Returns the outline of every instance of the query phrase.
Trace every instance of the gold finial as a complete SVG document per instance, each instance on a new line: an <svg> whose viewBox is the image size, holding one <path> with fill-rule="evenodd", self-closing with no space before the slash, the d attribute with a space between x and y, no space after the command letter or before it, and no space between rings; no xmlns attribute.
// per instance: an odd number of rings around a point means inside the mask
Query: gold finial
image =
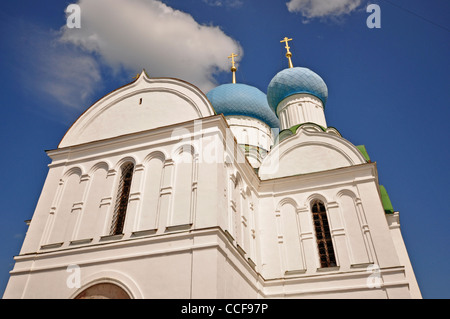
<svg viewBox="0 0 450 319"><path fill-rule="evenodd" d="M288 58L289 64L289 68L293 68L292 59L291 61L292 54L289 49L290 49L289 45L288 44L289 41L292 41L292 39L290 39L287 37L285 37L280 43L286 42L286 46L285 47L287 51L286 56Z"/></svg>
<svg viewBox="0 0 450 319"><path fill-rule="evenodd" d="M139 78L140 77L140 73L138 73L133 77L131 78L134 79L135 79L135 80Z"/></svg>
<svg viewBox="0 0 450 319"><path fill-rule="evenodd" d="M232 60L232 65L231 69L233 76L233 78L232 83L235 84L236 82L236 78L235 73L237 69L235 66L235 59L233 59L239 55L233 53L227 58L231 58Z"/></svg>

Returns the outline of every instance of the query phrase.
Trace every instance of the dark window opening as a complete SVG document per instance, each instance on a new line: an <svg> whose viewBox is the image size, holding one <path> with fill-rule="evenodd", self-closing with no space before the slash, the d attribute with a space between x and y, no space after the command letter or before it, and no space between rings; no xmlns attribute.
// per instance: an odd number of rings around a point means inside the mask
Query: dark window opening
<svg viewBox="0 0 450 319"><path fill-rule="evenodd" d="M130 191L133 174L134 168L134 163L127 163L122 166L121 172L121 176L119 184L113 218L110 233L112 235L117 235L122 233L124 225L127 207L128 205Z"/></svg>
<svg viewBox="0 0 450 319"><path fill-rule="evenodd" d="M312 208L313 220L318 248L319 254L320 263L322 268L327 267L332 267L336 266L336 262L332 240L325 207L321 201L317 201L312 204Z"/></svg>

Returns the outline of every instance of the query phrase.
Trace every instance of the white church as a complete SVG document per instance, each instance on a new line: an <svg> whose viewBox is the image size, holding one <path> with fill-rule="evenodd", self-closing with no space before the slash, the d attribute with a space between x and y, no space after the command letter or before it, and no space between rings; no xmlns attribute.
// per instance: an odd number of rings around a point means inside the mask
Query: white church
<svg viewBox="0 0 450 319"><path fill-rule="evenodd" d="M109 93L86 110L70 127L55 150L46 151L51 160L44 185L20 252L15 261L3 298L134 299L337 298L422 298L401 233L398 212L394 210L384 187L379 183L376 163L371 161L364 146L355 146L343 137L336 128L327 126L325 111L328 94L327 86L320 76L308 68L292 66L289 39L285 38L289 67L276 74L268 85L267 94L252 86L236 83L234 57L232 53L232 83L217 86L206 94L190 83L179 79L149 77L144 71L132 82Z"/></svg>

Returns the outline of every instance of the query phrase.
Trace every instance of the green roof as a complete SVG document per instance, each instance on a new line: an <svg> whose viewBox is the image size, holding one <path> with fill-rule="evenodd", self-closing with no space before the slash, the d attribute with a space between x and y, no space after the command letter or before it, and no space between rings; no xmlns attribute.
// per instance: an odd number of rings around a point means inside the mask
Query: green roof
<svg viewBox="0 0 450 319"><path fill-rule="evenodd" d="M299 124L298 124L288 129L292 131L291 132L295 134L300 126L307 124L313 124L319 127L325 132L326 130L326 128L322 126L312 122L307 122Z"/></svg>
<svg viewBox="0 0 450 319"><path fill-rule="evenodd" d="M358 149L362 154L366 160L367 162L371 162L371 160L366 149L364 145L355 146L358 148Z"/></svg>
<svg viewBox="0 0 450 319"><path fill-rule="evenodd" d="M298 129L302 126L307 124L311 125L315 125L315 126L320 128L323 132L327 132L327 129L332 129L336 130L339 135L341 136L339 131L336 128L332 127L324 127L316 123L312 122L307 122L299 124L298 124L286 129L280 131L279 134L276 139L275 144L277 144L286 138L297 133Z"/></svg>
<svg viewBox="0 0 450 319"><path fill-rule="evenodd" d="M378 186L380 187L381 199L384 210L386 214L392 214L394 213L394 209L391 202L388 194L384 186L382 185Z"/></svg>

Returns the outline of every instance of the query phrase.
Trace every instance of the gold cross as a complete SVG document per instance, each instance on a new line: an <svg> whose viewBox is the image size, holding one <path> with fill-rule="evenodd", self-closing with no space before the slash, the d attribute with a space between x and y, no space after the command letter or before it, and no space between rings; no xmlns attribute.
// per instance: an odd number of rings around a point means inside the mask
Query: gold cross
<svg viewBox="0 0 450 319"><path fill-rule="evenodd" d="M281 43L285 42L286 44L285 48L286 48L287 51L286 56L288 58L289 64L289 68L293 68L293 65L291 59L292 54L289 49L290 49L289 45L288 44L289 41L292 41L292 39L290 39L287 37L286 37L281 41L279 42Z"/></svg>
<svg viewBox="0 0 450 319"><path fill-rule="evenodd" d="M140 75L140 73L138 73L133 77L131 78L135 79L138 79Z"/></svg>
<svg viewBox="0 0 450 319"><path fill-rule="evenodd" d="M239 55L233 53L227 58L231 58L232 60L232 65L231 70L233 75L233 79L232 83L236 83L236 78L235 73L237 69L235 66L235 59L233 59Z"/></svg>
<svg viewBox="0 0 450 319"><path fill-rule="evenodd" d="M287 37L286 37L281 41L279 42L281 43L285 42L286 44L286 48L289 53L290 46L289 48L288 43L288 42L293 40L291 39L290 39Z"/></svg>
<svg viewBox="0 0 450 319"><path fill-rule="evenodd" d="M237 54L233 53L227 58L231 58L232 60L232 66L234 69L235 65L235 60L234 58L238 56Z"/></svg>

